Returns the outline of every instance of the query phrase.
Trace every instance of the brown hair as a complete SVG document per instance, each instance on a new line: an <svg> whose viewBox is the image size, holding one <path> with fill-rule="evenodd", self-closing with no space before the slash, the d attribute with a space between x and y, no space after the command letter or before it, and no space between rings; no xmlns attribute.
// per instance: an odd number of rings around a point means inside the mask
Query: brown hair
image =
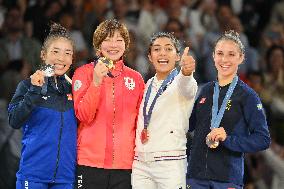
<svg viewBox="0 0 284 189"><path fill-rule="evenodd" d="M121 23L115 19L111 19L109 20L105 20L104 22L100 23L98 27L96 29L93 35L93 45L96 50L97 50L100 48L101 44L105 38L109 36L112 37L113 37L115 31L118 30L124 40L125 44L125 51L127 51L129 47L130 41L129 33L126 27L123 23Z"/></svg>
<svg viewBox="0 0 284 189"><path fill-rule="evenodd" d="M218 38L214 45L214 51L215 53L215 49L218 42L222 40L228 40L232 41L237 44L239 49L242 54L245 54L245 48L240 38L240 37L239 33L233 30L228 30L230 31L225 31L225 32L222 36Z"/></svg>

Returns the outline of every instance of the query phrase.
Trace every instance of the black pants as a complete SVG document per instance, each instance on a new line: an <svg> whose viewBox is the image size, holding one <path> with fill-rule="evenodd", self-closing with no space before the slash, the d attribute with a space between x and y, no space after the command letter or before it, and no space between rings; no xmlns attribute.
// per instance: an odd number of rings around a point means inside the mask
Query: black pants
<svg viewBox="0 0 284 189"><path fill-rule="evenodd" d="M131 189L131 170L113 169L106 169L91 167L79 165L77 167L77 180L75 186L75 188L82 189Z"/></svg>

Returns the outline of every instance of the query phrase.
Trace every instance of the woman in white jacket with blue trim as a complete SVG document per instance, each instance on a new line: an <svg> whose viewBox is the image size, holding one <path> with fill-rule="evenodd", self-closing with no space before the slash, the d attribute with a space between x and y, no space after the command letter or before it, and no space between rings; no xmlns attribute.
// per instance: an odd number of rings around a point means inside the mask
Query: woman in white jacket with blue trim
<svg viewBox="0 0 284 189"><path fill-rule="evenodd" d="M151 189L159 188L164 189L185 188L186 172L186 134L189 126L188 123L197 89L197 84L193 76L195 65L195 60L188 53L188 46L184 51L182 56L179 55L180 49L179 41L170 33L163 33L157 33L152 36L148 54L148 58L155 68L156 72L155 76L148 81L146 87L140 109L137 123L135 156L133 165L132 176L132 187L135 189L140 189L144 188ZM180 61L181 68L180 73L176 68L176 63Z"/></svg>

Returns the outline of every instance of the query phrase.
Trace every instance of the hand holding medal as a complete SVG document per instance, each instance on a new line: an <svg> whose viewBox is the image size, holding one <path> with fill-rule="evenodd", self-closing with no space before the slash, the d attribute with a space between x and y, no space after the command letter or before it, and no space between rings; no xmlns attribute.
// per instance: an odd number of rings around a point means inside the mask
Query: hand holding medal
<svg viewBox="0 0 284 189"><path fill-rule="evenodd" d="M55 69L54 65L49 64L46 64L42 65L40 70L41 70L44 76L44 82L42 86L41 93L42 95L46 95L47 91L48 76L49 77L51 77L55 75Z"/></svg>
<svg viewBox="0 0 284 189"><path fill-rule="evenodd" d="M49 64L46 64L42 65L40 70L43 71L45 77L51 77L55 75L55 69L54 65Z"/></svg>
<svg viewBox="0 0 284 189"><path fill-rule="evenodd" d="M209 148L217 148L219 144L219 141L223 141L225 140L227 136L226 132L223 127L218 127L220 128L213 128L210 133L206 136L206 143Z"/></svg>
<svg viewBox="0 0 284 189"><path fill-rule="evenodd" d="M105 57L100 57L98 60L98 62L100 62L104 63L109 70L113 69L114 68L115 68L114 64L112 60Z"/></svg>
<svg viewBox="0 0 284 189"><path fill-rule="evenodd" d="M54 75L54 66L50 65L42 65L40 69L41 70L38 70L33 74L30 76L31 80L31 83L36 86L41 86L39 87L43 86L46 81L45 82L45 77L50 77Z"/></svg>
<svg viewBox="0 0 284 189"><path fill-rule="evenodd" d="M101 83L104 77L108 75L109 77L113 77L111 73L110 74L110 70L114 68L115 67L113 61L105 57L100 57L95 60L94 71L94 73L93 80L96 86L99 86Z"/></svg>
<svg viewBox="0 0 284 189"><path fill-rule="evenodd" d="M215 141L210 139L210 132L206 137L206 145L210 148L217 148L219 144L219 141Z"/></svg>

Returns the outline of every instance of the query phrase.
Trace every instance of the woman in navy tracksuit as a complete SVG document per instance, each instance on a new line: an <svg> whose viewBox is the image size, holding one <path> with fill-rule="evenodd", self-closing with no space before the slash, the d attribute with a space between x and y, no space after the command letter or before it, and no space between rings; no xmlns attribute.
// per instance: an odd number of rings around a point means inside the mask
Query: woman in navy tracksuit
<svg viewBox="0 0 284 189"><path fill-rule="evenodd" d="M46 77L44 71L38 70L28 79L21 81L18 86L8 108L9 118L9 124L16 129L23 128L22 150L19 170L17 173L17 178L16 189L22 189L26 188L33 189L71 189L74 185L75 175L77 124L74 112L71 91L71 84L66 80L64 75L72 63L74 46L72 41L66 29L55 23L52 24L50 33L45 40L41 53L41 57L44 63L53 67L54 71L51 70L51 77Z"/></svg>
<svg viewBox="0 0 284 189"><path fill-rule="evenodd" d="M238 189L242 188L244 171L244 153L251 152L256 152L268 148L270 143L270 137L263 108L260 100L256 92L248 86L237 77L238 66L244 61L244 47L237 32L232 31L228 31L217 40L214 48L213 57L218 74L217 81L207 83L202 89L195 103L190 120L189 129L194 132L194 137L190 152L189 173L189 184L191 189Z"/></svg>

